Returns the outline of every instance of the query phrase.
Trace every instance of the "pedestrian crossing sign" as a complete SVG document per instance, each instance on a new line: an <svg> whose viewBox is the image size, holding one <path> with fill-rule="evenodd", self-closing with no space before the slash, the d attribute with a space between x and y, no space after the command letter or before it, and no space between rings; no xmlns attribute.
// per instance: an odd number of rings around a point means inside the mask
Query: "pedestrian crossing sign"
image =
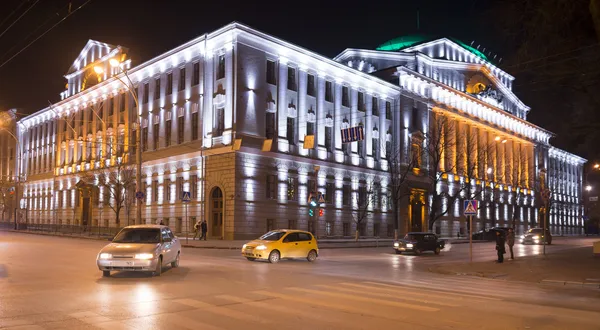
<svg viewBox="0 0 600 330"><path fill-rule="evenodd" d="M190 202L191 200L191 196L190 192L184 191L183 193L182 191L182 196L181 198L182 202Z"/></svg>
<svg viewBox="0 0 600 330"><path fill-rule="evenodd" d="M318 203L320 204L325 203L325 195L321 193L319 193Z"/></svg>
<svg viewBox="0 0 600 330"><path fill-rule="evenodd" d="M476 200L465 200L464 203L464 215L467 216L472 216L477 214L478 205L478 201Z"/></svg>

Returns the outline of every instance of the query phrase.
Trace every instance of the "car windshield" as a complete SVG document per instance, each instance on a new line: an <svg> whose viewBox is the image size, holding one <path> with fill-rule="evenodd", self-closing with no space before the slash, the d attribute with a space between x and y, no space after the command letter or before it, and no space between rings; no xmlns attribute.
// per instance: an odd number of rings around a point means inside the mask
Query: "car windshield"
<svg viewBox="0 0 600 330"><path fill-rule="evenodd" d="M265 234L259 238L260 240L273 241L277 241L282 238L285 234L285 232L277 231L273 231Z"/></svg>
<svg viewBox="0 0 600 330"><path fill-rule="evenodd" d="M404 238L404 240L409 240L414 241L419 239L420 235L408 234L406 234Z"/></svg>
<svg viewBox="0 0 600 330"><path fill-rule="evenodd" d="M527 232L529 233L533 233L535 234L542 233L542 229L531 229Z"/></svg>
<svg viewBox="0 0 600 330"><path fill-rule="evenodd" d="M152 228L126 228L121 230L113 240L114 243L160 243L160 230Z"/></svg>

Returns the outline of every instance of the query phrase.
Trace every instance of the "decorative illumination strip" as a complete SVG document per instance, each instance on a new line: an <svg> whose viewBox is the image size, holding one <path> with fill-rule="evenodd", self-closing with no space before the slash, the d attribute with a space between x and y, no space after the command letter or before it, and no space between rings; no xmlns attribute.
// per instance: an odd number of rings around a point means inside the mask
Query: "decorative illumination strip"
<svg viewBox="0 0 600 330"><path fill-rule="evenodd" d="M432 79L410 72L403 67L400 71L400 86L404 89L423 97L432 99L436 101L450 106L513 132L534 140L547 144L549 144L550 134L540 129L527 124L511 115L484 105L472 98L439 86L435 81L429 81Z"/></svg>
<svg viewBox="0 0 600 330"><path fill-rule="evenodd" d="M577 165L583 164L587 162L587 159L585 159L576 155L570 153L561 149L555 147L551 147L548 154L550 158L565 159L568 163L572 164Z"/></svg>

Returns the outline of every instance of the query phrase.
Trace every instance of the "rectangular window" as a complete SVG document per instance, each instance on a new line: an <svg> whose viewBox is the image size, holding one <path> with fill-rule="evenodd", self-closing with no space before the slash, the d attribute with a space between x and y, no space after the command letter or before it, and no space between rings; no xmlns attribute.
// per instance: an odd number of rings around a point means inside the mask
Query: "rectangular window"
<svg viewBox="0 0 600 330"><path fill-rule="evenodd" d="M161 80L160 77L156 79L155 80L154 96L154 100L158 100L160 97Z"/></svg>
<svg viewBox="0 0 600 330"><path fill-rule="evenodd" d="M343 236L350 236L350 223L346 222L344 222L343 225Z"/></svg>
<svg viewBox="0 0 600 330"><path fill-rule="evenodd" d="M266 190L266 198L270 199L274 199L277 197L276 194L277 177L274 175L267 175Z"/></svg>
<svg viewBox="0 0 600 330"><path fill-rule="evenodd" d="M333 86L332 82L328 81L326 81L325 96L325 101L332 102L333 102Z"/></svg>
<svg viewBox="0 0 600 330"><path fill-rule="evenodd" d="M357 151L358 155L360 158L364 158L364 145L365 141L363 140L361 141L357 141Z"/></svg>
<svg viewBox="0 0 600 330"><path fill-rule="evenodd" d="M358 92L358 111L360 111L364 112L365 110L365 109L364 94L363 92Z"/></svg>
<svg viewBox="0 0 600 330"><path fill-rule="evenodd" d="M379 114L378 99L376 97L372 97L372 115L375 116L379 116Z"/></svg>
<svg viewBox="0 0 600 330"><path fill-rule="evenodd" d="M165 146L168 147L171 145L171 138L172 128L172 124L171 120L167 120L165 123Z"/></svg>
<svg viewBox="0 0 600 330"><path fill-rule="evenodd" d="M159 142L160 132L159 124L158 122L153 125L153 148L154 150L158 150L159 146Z"/></svg>
<svg viewBox="0 0 600 330"><path fill-rule="evenodd" d="M108 116L112 116L114 113L114 105L113 98L109 98L107 103L108 107ZM74 127L74 122L73 120L71 126Z"/></svg>
<svg viewBox="0 0 600 330"><path fill-rule="evenodd" d="M379 139L375 138L373 138L372 141L372 154L375 160L379 159L380 150L379 143Z"/></svg>
<svg viewBox="0 0 600 330"><path fill-rule="evenodd" d="M216 110L215 119L216 124L215 129L215 135L213 136L219 137L217 136L222 136L224 131L224 108L220 108Z"/></svg>
<svg viewBox="0 0 600 330"><path fill-rule="evenodd" d="M131 133L130 145L130 149L131 153L135 155L137 146L136 147L137 141L137 130L133 129Z"/></svg>
<svg viewBox="0 0 600 330"><path fill-rule="evenodd" d="M359 207L363 207L366 206L367 198L367 191L365 186L361 186L359 187L358 196L358 205Z"/></svg>
<svg viewBox="0 0 600 330"><path fill-rule="evenodd" d="M198 133L199 117L198 112L194 112L196 113L192 113L192 140L197 140L198 138Z"/></svg>
<svg viewBox="0 0 600 330"><path fill-rule="evenodd" d="M166 90L167 88L166 95L170 95L172 94L173 86L173 73L171 72L170 71L167 75L167 83Z"/></svg>
<svg viewBox="0 0 600 330"><path fill-rule="evenodd" d="M311 96L315 96L315 76L310 74L308 74L307 77L307 95Z"/></svg>
<svg viewBox="0 0 600 330"><path fill-rule="evenodd" d="M183 91L185 89L186 71L185 67L181 68L180 69L178 89L179 91Z"/></svg>
<svg viewBox="0 0 600 330"><path fill-rule="evenodd" d="M334 231L333 230L333 222L331 221L327 221L325 224L325 235L328 236L333 236Z"/></svg>
<svg viewBox="0 0 600 330"><path fill-rule="evenodd" d="M185 130L184 125L184 116L180 116L179 118L178 116L178 128L177 126L178 132L178 144L180 144L184 142L184 134Z"/></svg>
<svg viewBox="0 0 600 330"><path fill-rule="evenodd" d="M312 122L307 122L307 135L314 135L314 130L315 124Z"/></svg>
<svg viewBox="0 0 600 330"><path fill-rule="evenodd" d="M192 175L190 178L190 183L189 181L190 186L190 190L191 198L194 199L195 199L199 196L197 195L198 189L198 176L196 175Z"/></svg>
<svg viewBox="0 0 600 330"><path fill-rule="evenodd" d="M292 118L288 117L287 120L287 138L289 145L293 145L297 144L295 142L295 118Z"/></svg>
<svg viewBox="0 0 600 330"><path fill-rule="evenodd" d="M274 85L276 85L276 66L274 61L268 60L267 61L267 68L266 77L267 83Z"/></svg>
<svg viewBox="0 0 600 330"><path fill-rule="evenodd" d="M125 111L126 99L126 95L124 94L122 94L120 98L120 105L119 112L121 112L121 113ZM83 121L83 117L82 115L82 119Z"/></svg>
<svg viewBox="0 0 600 330"><path fill-rule="evenodd" d="M287 199L290 201L295 201L296 199L297 182L297 178L288 178L288 185L287 189L288 189L287 195Z"/></svg>
<svg viewBox="0 0 600 330"><path fill-rule="evenodd" d="M193 64L193 74L192 85L195 86L199 84L200 76L200 66L199 62L197 62Z"/></svg>
<svg viewBox="0 0 600 330"><path fill-rule="evenodd" d="M143 151L147 151L148 149L148 127L144 127L142 130L142 149Z"/></svg>
<svg viewBox="0 0 600 330"><path fill-rule="evenodd" d="M288 75L287 88L290 90L296 91L297 90L296 81L296 69L294 68L288 67Z"/></svg>
<svg viewBox="0 0 600 330"><path fill-rule="evenodd" d="M330 204L331 203L333 202L334 194L334 184L331 182L327 182L326 184L325 199L326 203Z"/></svg>
<svg viewBox="0 0 600 330"><path fill-rule="evenodd" d="M332 130L332 127L325 127L325 147L328 152L333 152Z"/></svg>
<svg viewBox="0 0 600 330"><path fill-rule="evenodd" d="M349 89L347 86L343 86L342 89L342 106L348 107L350 106L349 95Z"/></svg>
<svg viewBox="0 0 600 330"><path fill-rule="evenodd" d="M225 78L225 55L219 55L218 60L218 65L217 80Z"/></svg>
<svg viewBox="0 0 600 330"><path fill-rule="evenodd" d="M144 83L143 88L143 99L142 103L144 104L148 103L149 89L149 85L148 83Z"/></svg>
<svg viewBox="0 0 600 330"><path fill-rule="evenodd" d="M176 197L177 199L181 199L183 196L183 177L177 177L176 182L176 187L177 195Z"/></svg>
<svg viewBox="0 0 600 330"><path fill-rule="evenodd" d="M391 104L388 100L388 102L386 102L386 119L387 119L391 120L392 118Z"/></svg>
<svg viewBox="0 0 600 330"><path fill-rule="evenodd" d="M272 230L276 229L276 227L275 223L276 223L275 219L267 219L266 222L266 231L268 232Z"/></svg>
<svg viewBox="0 0 600 330"><path fill-rule="evenodd" d="M343 184L342 203L345 206L349 206L350 204L351 190L351 186L346 184L344 186Z"/></svg>
<svg viewBox="0 0 600 330"><path fill-rule="evenodd" d="M385 153L386 159L388 159L389 160L393 150L392 149L392 145L391 141L386 141Z"/></svg>
<svg viewBox="0 0 600 330"><path fill-rule="evenodd" d="M297 220L293 219L295 220L289 219L288 222L288 229L297 229Z"/></svg>
<svg viewBox="0 0 600 330"><path fill-rule="evenodd" d="M266 139L273 139L275 134L275 114L273 113L268 112L266 115L266 130L265 135Z"/></svg>

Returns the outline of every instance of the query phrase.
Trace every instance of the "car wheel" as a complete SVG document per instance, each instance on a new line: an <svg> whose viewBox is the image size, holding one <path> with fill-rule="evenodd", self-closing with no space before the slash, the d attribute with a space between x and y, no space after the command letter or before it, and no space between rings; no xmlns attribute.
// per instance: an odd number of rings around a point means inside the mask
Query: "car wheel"
<svg viewBox="0 0 600 330"><path fill-rule="evenodd" d="M103 271L103 277L110 277L110 271Z"/></svg>
<svg viewBox="0 0 600 330"><path fill-rule="evenodd" d="M417 249L414 250L414 254L416 255L420 255L421 254L421 250L417 248Z"/></svg>
<svg viewBox="0 0 600 330"><path fill-rule="evenodd" d="M177 268L179 267L180 259L180 252L178 252L176 258L171 264L172 268Z"/></svg>
<svg viewBox="0 0 600 330"><path fill-rule="evenodd" d="M269 259L268 259L270 263L275 263L279 262L280 258L280 252L277 250L273 250L269 255Z"/></svg>
<svg viewBox="0 0 600 330"><path fill-rule="evenodd" d="M161 276L162 272L162 256L159 256L158 261L157 259L157 264L156 268L154 272L154 276Z"/></svg>
<svg viewBox="0 0 600 330"><path fill-rule="evenodd" d="M396 250L395 253L399 255L402 254L402 251Z"/></svg>
<svg viewBox="0 0 600 330"><path fill-rule="evenodd" d="M438 255L440 254L441 250L439 247L436 247L434 251L435 254Z"/></svg>
<svg viewBox="0 0 600 330"><path fill-rule="evenodd" d="M315 250L311 250L308 254L307 256L307 260L310 262L314 262L317 258L317 254Z"/></svg>
<svg viewBox="0 0 600 330"><path fill-rule="evenodd" d="M247 257L246 256L247 260L251 261L255 261L257 259L252 257Z"/></svg>

